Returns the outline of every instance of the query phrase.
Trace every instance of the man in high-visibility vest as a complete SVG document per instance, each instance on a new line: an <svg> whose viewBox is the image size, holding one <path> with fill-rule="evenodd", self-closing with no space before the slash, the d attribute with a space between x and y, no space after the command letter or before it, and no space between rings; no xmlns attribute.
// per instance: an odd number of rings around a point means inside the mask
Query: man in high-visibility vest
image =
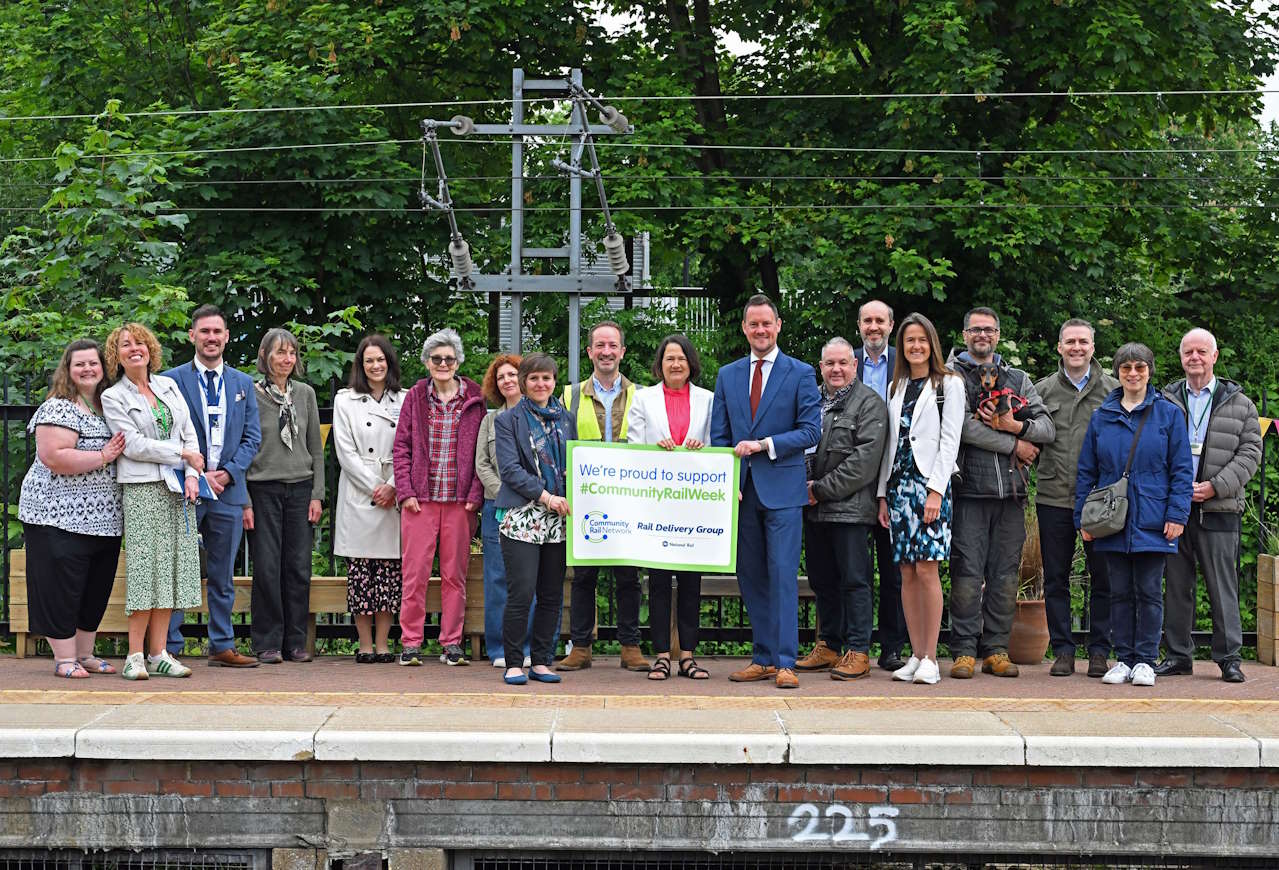
<svg viewBox="0 0 1279 870"><path fill-rule="evenodd" d="M625 442L627 416L634 397L636 386L620 374L620 363L625 354L624 335L620 325L612 321L600 321L589 330L587 353L593 367L591 376L579 383L567 385L563 397L563 404L576 419L578 440L597 440L607 442ZM559 670L572 671L590 667L592 643L596 618L596 590L600 567L574 565L570 605L571 652L557 665ZM639 613L641 593L637 570L634 566L612 566L616 592L618 640L621 644L621 666L629 670L648 672L649 665L640 652Z"/></svg>

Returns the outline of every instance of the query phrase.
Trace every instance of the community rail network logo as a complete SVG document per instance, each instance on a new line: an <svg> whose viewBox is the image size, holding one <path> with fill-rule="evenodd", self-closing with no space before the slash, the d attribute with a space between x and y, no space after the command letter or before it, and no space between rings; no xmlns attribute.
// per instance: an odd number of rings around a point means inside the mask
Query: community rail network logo
<svg viewBox="0 0 1279 870"><path fill-rule="evenodd" d="M610 535L624 534L630 534L631 530L629 522L614 519L610 520L609 515L603 511L595 510L584 514L581 521L581 534L586 541L592 543L600 543L609 539Z"/></svg>

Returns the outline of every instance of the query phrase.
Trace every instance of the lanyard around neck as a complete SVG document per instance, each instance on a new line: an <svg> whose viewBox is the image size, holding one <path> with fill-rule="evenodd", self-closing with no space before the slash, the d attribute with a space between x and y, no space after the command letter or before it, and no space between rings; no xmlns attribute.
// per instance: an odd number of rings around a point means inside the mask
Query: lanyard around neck
<svg viewBox="0 0 1279 870"><path fill-rule="evenodd" d="M1208 397L1199 415L1198 420L1191 419L1191 433L1199 432L1203 424L1211 409L1212 402L1217 384L1214 382L1213 387L1208 390ZM1185 390L1185 399L1188 419L1190 416L1190 397L1188 384L1182 388Z"/></svg>

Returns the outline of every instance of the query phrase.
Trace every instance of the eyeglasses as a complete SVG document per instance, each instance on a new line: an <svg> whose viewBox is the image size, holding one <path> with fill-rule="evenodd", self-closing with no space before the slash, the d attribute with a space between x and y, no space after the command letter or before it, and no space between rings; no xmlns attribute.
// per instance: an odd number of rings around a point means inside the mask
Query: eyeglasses
<svg viewBox="0 0 1279 870"><path fill-rule="evenodd" d="M457 358L453 356L430 355L429 360L432 365L444 367L454 367L457 363Z"/></svg>
<svg viewBox="0 0 1279 870"><path fill-rule="evenodd" d="M987 326L985 327L966 327L963 332L973 335L995 335L999 333L999 328Z"/></svg>

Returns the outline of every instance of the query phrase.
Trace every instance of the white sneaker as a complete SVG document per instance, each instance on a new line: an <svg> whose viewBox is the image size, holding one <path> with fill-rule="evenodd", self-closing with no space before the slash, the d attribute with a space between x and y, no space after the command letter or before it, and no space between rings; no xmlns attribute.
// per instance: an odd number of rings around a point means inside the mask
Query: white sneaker
<svg viewBox="0 0 1279 870"><path fill-rule="evenodd" d="M506 665L505 657L499 657L492 660L492 665L496 668L505 669Z"/></svg>
<svg viewBox="0 0 1279 870"><path fill-rule="evenodd" d="M123 667L121 671L121 675L124 679L132 681L149 679L144 654L139 652L127 656Z"/></svg>
<svg viewBox="0 0 1279 870"><path fill-rule="evenodd" d="M192 673L191 669L182 664L165 650L155 657L147 657L146 670L149 675L172 677L189 677Z"/></svg>
<svg viewBox="0 0 1279 870"><path fill-rule="evenodd" d="M894 680L910 682L914 676L921 663L919 659L912 655L904 666L893 672L892 677Z"/></svg>
<svg viewBox="0 0 1279 870"><path fill-rule="evenodd" d="M1102 682L1106 684L1123 684L1131 681L1133 677L1133 671L1127 665L1122 662L1118 662L1110 668L1102 678ZM1151 680L1153 685L1153 673L1151 673Z"/></svg>
<svg viewBox="0 0 1279 870"><path fill-rule="evenodd" d="M1149 664L1143 662L1138 664L1132 669L1131 676L1131 681L1134 686L1152 687L1155 683L1155 675L1152 668Z"/></svg>
<svg viewBox="0 0 1279 870"><path fill-rule="evenodd" d="M926 658L920 662L913 676L913 682L923 684L936 684L940 679L940 672L939 667L935 661Z"/></svg>

